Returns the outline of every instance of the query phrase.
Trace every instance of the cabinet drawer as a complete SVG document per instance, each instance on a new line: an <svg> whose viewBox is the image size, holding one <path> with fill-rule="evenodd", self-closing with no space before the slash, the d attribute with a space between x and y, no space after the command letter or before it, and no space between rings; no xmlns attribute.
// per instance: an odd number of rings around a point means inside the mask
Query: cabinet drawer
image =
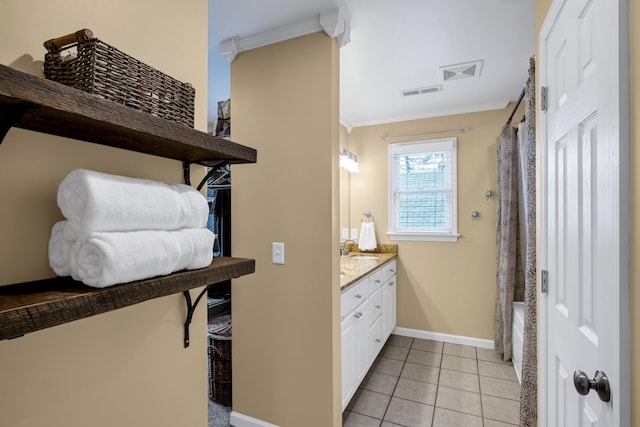
<svg viewBox="0 0 640 427"><path fill-rule="evenodd" d="M369 322L370 327L382 314L382 289L378 288L369 298L368 304Z"/></svg>
<svg viewBox="0 0 640 427"><path fill-rule="evenodd" d="M369 327L367 335L367 358L368 364L372 364L382 349L384 342L382 334L382 322L381 317L378 317L376 321L372 324Z"/></svg>
<svg viewBox="0 0 640 427"><path fill-rule="evenodd" d="M382 280L383 272L381 268L379 268L376 270L368 276L369 280L369 285L368 294L369 296L379 289L384 281Z"/></svg>
<svg viewBox="0 0 640 427"><path fill-rule="evenodd" d="M368 292L368 281L366 277L344 291L341 295L341 318L343 319L352 312L356 308L366 300Z"/></svg>
<svg viewBox="0 0 640 427"><path fill-rule="evenodd" d="M397 260L393 259L382 266L380 270L381 274L381 278L382 284L386 282L392 277L396 274L396 261Z"/></svg>

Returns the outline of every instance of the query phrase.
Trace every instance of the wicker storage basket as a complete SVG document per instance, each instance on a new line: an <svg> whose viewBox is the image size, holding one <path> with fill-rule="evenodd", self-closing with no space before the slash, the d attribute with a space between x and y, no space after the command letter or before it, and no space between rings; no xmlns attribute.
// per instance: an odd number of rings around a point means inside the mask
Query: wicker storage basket
<svg viewBox="0 0 640 427"><path fill-rule="evenodd" d="M210 398L216 402L226 406L230 406L232 402L231 398L232 394L232 353L231 326L229 324L213 330L209 329L209 348L208 346L209 363Z"/></svg>
<svg viewBox="0 0 640 427"><path fill-rule="evenodd" d="M222 405L227 406L232 406L232 382L223 382L215 381L210 379L209 390L209 395L210 399Z"/></svg>
<svg viewBox="0 0 640 427"><path fill-rule="evenodd" d="M194 106L195 90L190 84L181 82L153 68L109 45L93 37L91 30L84 29L72 34L46 41L44 45L47 50L44 63L44 73L46 78L147 113L192 127L194 126Z"/></svg>

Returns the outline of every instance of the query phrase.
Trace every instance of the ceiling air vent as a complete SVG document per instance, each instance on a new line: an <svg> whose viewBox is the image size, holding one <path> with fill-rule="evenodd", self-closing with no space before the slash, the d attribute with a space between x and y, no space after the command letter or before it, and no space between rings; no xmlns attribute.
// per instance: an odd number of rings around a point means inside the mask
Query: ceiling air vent
<svg viewBox="0 0 640 427"><path fill-rule="evenodd" d="M432 93L442 91L442 86L440 85L433 85L433 86L404 90L401 91L401 95L404 97L423 94Z"/></svg>
<svg viewBox="0 0 640 427"><path fill-rule="evenodd" d="M441 78L443 82L454 80L466 79L469 78L478 77L480 74L482 66L482 60L457 64L439 67L440 73Z"/></svg>

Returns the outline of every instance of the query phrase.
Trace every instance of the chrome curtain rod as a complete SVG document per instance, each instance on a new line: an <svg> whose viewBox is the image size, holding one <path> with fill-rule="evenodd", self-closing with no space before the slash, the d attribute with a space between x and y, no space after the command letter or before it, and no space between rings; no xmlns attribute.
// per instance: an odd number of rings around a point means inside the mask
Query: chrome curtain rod
<svg viewBox="0 0 640 427"><path fill-rule="evenodd" d="M450 129L444 130L432 131L428 131L417 133L412 134L394 135L384 135L380 137L381 140L386 142L390 138L401 138L418 136L443 133L458 132L464 133L471 129L468 127L463 128Z"/></svg>

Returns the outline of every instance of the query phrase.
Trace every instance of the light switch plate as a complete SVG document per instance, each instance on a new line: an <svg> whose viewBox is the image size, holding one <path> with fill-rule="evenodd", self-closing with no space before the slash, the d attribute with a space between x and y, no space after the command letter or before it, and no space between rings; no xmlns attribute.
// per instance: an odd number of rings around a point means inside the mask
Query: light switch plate
<svg viewBox="0 0 640 427"><path fill-rule="evenodd" d="M284 243L280 242L273 242L272 245L272 263L275 264L280 265L284 265Z"/></svg>
<svg viewBox="0 0 640 427"><path fill-rule="evenodd" d="M347 240L345 239L349 239L349 229L347 228L342 228L341 231L341 238Z"/></svg>
<svg viewBox="0 0 640 427"><path fill-rule="evenodd" d="M354 240L357 239L358 239L358 229L356 228L352 228L351 231L350 239Z"/></svg>

